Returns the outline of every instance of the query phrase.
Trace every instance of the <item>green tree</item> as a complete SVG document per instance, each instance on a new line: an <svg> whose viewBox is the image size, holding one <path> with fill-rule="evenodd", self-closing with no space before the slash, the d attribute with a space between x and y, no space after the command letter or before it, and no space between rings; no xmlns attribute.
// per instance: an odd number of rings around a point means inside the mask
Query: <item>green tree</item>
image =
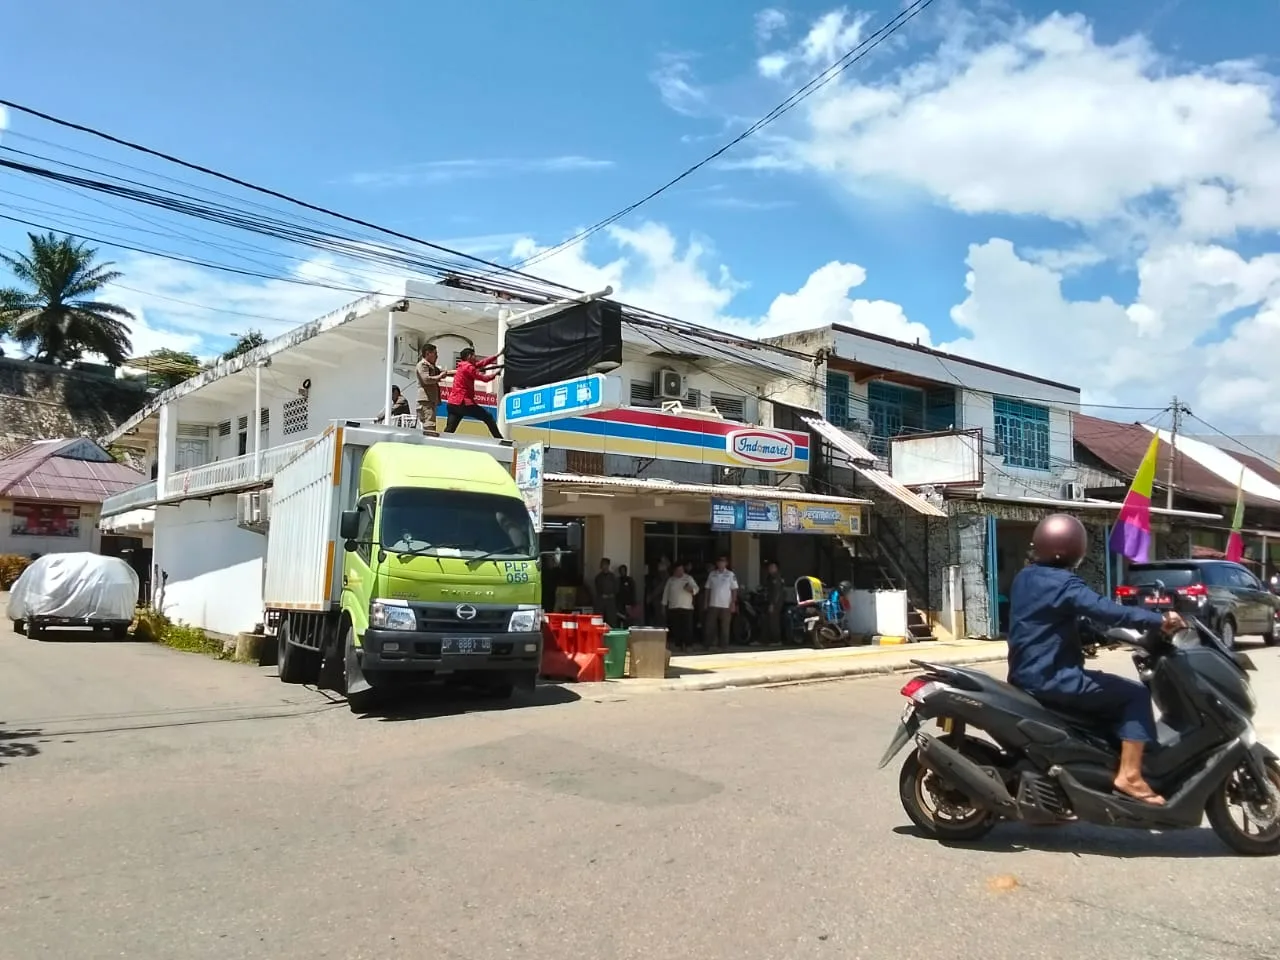
<svg viewBox="0 0 1280 960"><path fill-rule="evenodd" d="M122 366L131 351L130 329L124 321L135 319L126 308L93 299L93 295L123 275L108 262L97 262L97 249L51 232L44 235L28 234L30 250L12 256L0 253L0 259L24 287L0 288L0 332L20 343L37 362L67 364L90 352L101 356L112 366Z"/></svg>
<svg viewBox="0 0 1280 960"><path fill-rule="evenodd" d="M255 329L251 329L243 334L231 334L236 337L236 344L223 354L221 359L225 361L233 359L266 343L267 339L261 332Z"/></svg>
<svg viewBox="0 0 1280 960"><path fill-rule="evenodd" d="M145 378L148 385L163 388L172 387L194 376L201 371L202 365L198 358L189 352L172 350L168 348L157 348L144 356L130 359L129 366L145 371Z"/></svg>

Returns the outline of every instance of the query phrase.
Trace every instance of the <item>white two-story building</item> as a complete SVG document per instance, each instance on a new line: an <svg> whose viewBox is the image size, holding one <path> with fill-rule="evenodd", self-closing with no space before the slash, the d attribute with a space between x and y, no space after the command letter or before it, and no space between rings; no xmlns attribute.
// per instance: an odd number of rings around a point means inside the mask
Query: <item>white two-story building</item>
<svg viewBox="0 0 1280 960"><path fill-rule="evenodd" d="M703 565L726 553L747 585L757 582L762 561L779 558L788 576L808 575L823 558L821 518L837 517L862 529L866 499L810 486L812 435L806 419L820 419L827 391L820 362L809 354L656 317L627 314L623 324L623 363L609 374L623 380L622 408L510 431L515 444L547 443L544 550L560 546L568 521L582 522L585 532L583 553L548 579L547 605L558 601L551 590L590 582L602 558L628 567L643 591L645 570L663 557ZM394 382L412 403L419 394L412 369L423 343L436 343L443 366L451 366L462 347L473 346L482 356L497 351L499 315L529 309L506 292L410 280L399 298L368 298L302 326L155 397L105 440L138 451L155 479L104 503L102 528L151 538L153 550L153 598L173 617L221 634L252 630L261 622L263 565L270 528L271 477L334 421L368 421L382 412L388 354ZM712 510L712 500L765 504L750 511ZM804 529L783 530L780 516L796 517L811 507ZM485 435L484 426L465 420L458 432ZM838 542L826 559L849 551Z"/></svg>

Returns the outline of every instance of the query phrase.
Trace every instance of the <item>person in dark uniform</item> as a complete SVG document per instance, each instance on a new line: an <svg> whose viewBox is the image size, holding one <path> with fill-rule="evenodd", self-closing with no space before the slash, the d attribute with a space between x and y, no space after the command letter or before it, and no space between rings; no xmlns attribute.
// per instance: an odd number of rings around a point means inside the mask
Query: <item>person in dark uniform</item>
<svg viewBox="0 0 1280 960"><path fill-rule="evenodd" d="M610 627L618 627L618 603L619 581L618 577L611 569L611 561L607 558L603 558L600 563L599 571L595 578L594 585L594 609L596 613L600 614Z"/></svg>
<svg viewBox="0 0 1280 960"><path fill-rule="evenodd" d="M1174 611L1164 614L1114 603L1089 588L1074 571L1087 553L1087 531L1077 517L1057 513L1040 521L1032 537L1032 562L1017 574L1010 588L1008 648L1009 682L1047 705L1114 718L1121 743L1120 765L1113 784L1118 793L1157 805L1165 802L1145 780L1141 767L1145 744L1157 739L1154 714L1148 689L1139 682L1084 668L1084 655L1077 633L1077 618L1084 617L1103 627L1122 627L1146 630L1161 628L1170 634L1186 625Z"/></svg>
<svg viewBox="0 0 1280 960"><path fill-rule="evenodd" d="M776 562L771 561L767 564L764 582L766 608L764 612L764 635L763 640L766 645L779 645L782 641L782 632L781 613L786 594L785 586Z"/></svg>
<svg viewBox="0 0 1280 960"><path fill-rule="evenodd" d="M621 614L625 619L627 625L638 624L642 618L641 608L637 605L637 585L635 580L629 573L629 568L625 563L618 566L618 602Z"/></svg>

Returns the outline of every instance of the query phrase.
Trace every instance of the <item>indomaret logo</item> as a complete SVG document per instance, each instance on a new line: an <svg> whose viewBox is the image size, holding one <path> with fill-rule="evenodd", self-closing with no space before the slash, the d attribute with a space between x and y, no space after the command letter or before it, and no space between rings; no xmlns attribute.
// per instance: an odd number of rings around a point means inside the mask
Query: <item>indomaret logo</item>
<svg viewBox="0 0 1280 960"><path fill-rule="evenodd" d="M795 458L795 446L792 440L785 435L761 429L737 430L727 436L727 449L731 456L743 462L761 464L774 464L785 463Z"/></svg>

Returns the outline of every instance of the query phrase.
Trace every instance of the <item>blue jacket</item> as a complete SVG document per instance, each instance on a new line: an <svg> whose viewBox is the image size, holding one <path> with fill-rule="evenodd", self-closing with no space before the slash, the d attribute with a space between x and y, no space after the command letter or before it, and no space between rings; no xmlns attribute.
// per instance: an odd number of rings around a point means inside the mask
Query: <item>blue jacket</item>
<svg viewBox="0 0 1280 960"><path fill-rule="evenodd" d="M1046 692L1072 695L1081 692L1084 676L1084 657L1075 622L1079 616L1087 617L1101 627L1126 627L1146 630L1160 626L1163 622L1160 614L1138 607L1123 606L1101 596L1090 588L1071 570L1032 564L1016 574L1010 590L1009 625L1009 682L1031 694Z"/></svg>

